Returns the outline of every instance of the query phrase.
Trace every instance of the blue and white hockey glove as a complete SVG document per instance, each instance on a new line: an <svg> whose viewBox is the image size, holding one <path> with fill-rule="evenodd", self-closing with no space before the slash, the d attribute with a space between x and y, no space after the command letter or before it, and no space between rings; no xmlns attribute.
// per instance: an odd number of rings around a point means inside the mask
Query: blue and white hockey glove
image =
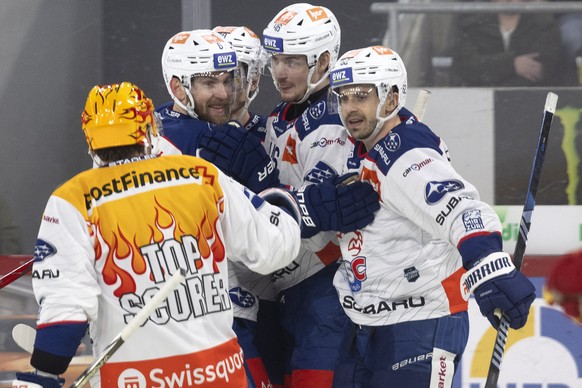
<svg viewBox="0 0 582 388"><path fill-rule="evenodd" d="M301 211L302 227L302 238L309 238L321 231L336 231L346 233L361 229L373 221L375 212L380 208L378 194L369 183L354 179L357 173L349 173L320 183L305 186L294 193Z"/></svg>
<svg viewBox="0 0 582 388"><path fill-rule="evenodd" d="M293 217L301 228L301 214L297 203L295 198L290 191L282 188L269 188L257 194L258 196L273 205L278 207Z"/></svg>
<svg viewBox="0 0 582 388"><path fill-rule="evenodd" d="M499 325L499 319L495 314L496 309L501 310L508 320L511 328L518 329L524 326L527 320L530 307L535 299L535 288L528 278L516 269L509 255L504 252L494 252L476 263L461 277L464 290L473 293L482 315L486 317L496 330Z"/></svg>
<svg viewBox="0 0 582 388"><path fill-rule="evenodd" d="M12 383L12 387L25 388L59 388L63 386L65 381L63 378L60 378L56 375L46 373L39 371L33 372L16 372L16 379Z"/></svg>
<svg viewBox="0 0 582 388"><path fill-rule="evenodd" d="M256 193L270 187L274 187L279 184L278 171L275 164L268 155L257 137L234 125L214 126L202 135L199 141L200 151L198 156L213 163L226 174Z"/></svg>

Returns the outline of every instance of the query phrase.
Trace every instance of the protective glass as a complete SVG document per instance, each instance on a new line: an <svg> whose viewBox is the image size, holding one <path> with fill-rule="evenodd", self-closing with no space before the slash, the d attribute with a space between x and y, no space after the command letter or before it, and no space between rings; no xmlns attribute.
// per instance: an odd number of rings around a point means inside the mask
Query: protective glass
<svg viewBox="0 0 582 388"><path fill-rule="evenodd" d="M328 110L330 114L340 113L342 104L344 105L350 102L358 104L364 103L377 96L375 89L375 85L371 84L361 84L357 85L353 85L343 86L332 89L332 93L328 93Z"/></svg>
<svg viewBox="0 0 582 388"><path fill-rule="evenodd" d="M225 72L211 72L197 73L191 76L191 89L193 92L196 88L200 88L212 94L217 93L226 92L228 101L232 103L236 94L244 88L245 81L243 79L244 75L242 69L238 68Z"/></svg>
<svg viewBox="0 0 582 388"><path fill-rule="evenodd" d="M307 57L303 55L292 55L294 56L278 54L276 55L271 55L267 57L266 67L269 71L268 75L272 75L274 78L274 71L291 72L297 72L303 70L309 69L307 61Z"/></svg>

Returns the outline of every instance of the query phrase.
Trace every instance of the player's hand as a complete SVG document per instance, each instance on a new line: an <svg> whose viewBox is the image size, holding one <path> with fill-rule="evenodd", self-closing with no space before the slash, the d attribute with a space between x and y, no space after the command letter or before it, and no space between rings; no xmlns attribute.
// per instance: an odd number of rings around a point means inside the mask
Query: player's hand
<svg viewBox="0 0 582 388"><path fill-rule="evenodd" d="M269 188L257 194L259 197L271 204L278 207L287 213L292 216L301 228L301 213L298 205L295 198L290 191L283 188Z"/></svg>
<svg viewBox="0 0 582 388"><path fill-rule="evenodd" d="M278 170L258 139L253 135L234 125L225 125L221 126L214 126L200 137L200 157L211 162L228 175L254 192L257 193L269 187L273 187L279 185Z"/></svg>
<svg viewBox="0 0 582 388"><path fill-rule="evenodd" d="M471 267L463 276L462 281L463 285L473 293L482 315L486 317L494 328L498 328L500 319L495 315L497 309L502 312L508 320L511 328L518 329L524 326L527 320L530 307L535 299L535 288L529 279L515 268L508 254L504 252L495 252L484 258Z"/></svg>
<svg viewBox="0 0 582 388"><path fill-rule="evenodd" d="M65 381L63 378L59 378L58 376L46 373L40 372L16 372L16 379L12 383L12 387L23 388L59 388L63 386Z"/></svg>
<svg viewBox="0 0 582 388"><path fill-rule="evenodd" d="M294 193L296 197L302 212L302 238L309 238L321 231L336 231L346 233L361 229L373 221L375 212L379 209L379 196L370 184L353 178L357 173L350 173L316 184L305 186Z"/></svg>

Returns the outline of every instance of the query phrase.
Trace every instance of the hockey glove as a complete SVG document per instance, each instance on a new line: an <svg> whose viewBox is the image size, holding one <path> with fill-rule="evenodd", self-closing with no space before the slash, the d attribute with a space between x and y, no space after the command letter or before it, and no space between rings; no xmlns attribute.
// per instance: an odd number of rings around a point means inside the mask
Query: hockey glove
<svg viewBox="0 0 582 388"><path fill-rule="evenodd" d="M278 171L274 163L270 158L257 138L234 125L213 126L202 135L199 142L200 150L200 157L214 164L225 173L254 192L257 193L269 187L274 187L279 184Z"/></svg>
<svg viewBox="0 0 582 388"><path fill-rule="evenodd" d="M501 310L508 320L511 328L518 329L524 326L527 320L530 307L535 298L535 288L526 276L516 270L509 255L504 252L495 252L479 261L463 275L462 282L464 289L473 293L482 315L486 317L496 330L499 325L499 319L495 314L496 309Z"/></svg>
<svg viewBox="0 0 582 388"><path fill-rule="evenodd" d="M297 203L295 198L288 190L281 188L268 188L257 195L271 204L278 207L287 213L292 216L301 228L301 214Z"/></svg>
<svg viewBox="0 0 582 388"><path fill-rule="evenodd" d="M302 238L309 238L321 231L336 231L346 233L361 229L373 221L375 212L379 209L379 196L369 183L353 179L358 174L350 173L323 182L319 184L314 184L303 187L294 193L300 208L302 223L301 227L302 233Z"/></svg>
<svg viewBox="0 0 582 388"><path fill-rule="evenodd" d="M34 372L16 372L16 379L12 383L12 387L25 388L59 388L63 386L65 381L63 378L59 378L58 376L38 371Z"/></svg>

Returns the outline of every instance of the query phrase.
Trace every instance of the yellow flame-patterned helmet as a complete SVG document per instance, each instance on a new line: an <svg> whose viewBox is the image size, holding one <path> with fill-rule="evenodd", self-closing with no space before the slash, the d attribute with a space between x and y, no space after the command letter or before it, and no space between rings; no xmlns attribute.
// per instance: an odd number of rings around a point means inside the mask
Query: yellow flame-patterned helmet
<svg viewBox="0 0 582 388"><path fill-rule="evenodd" d="M154 106L152 100L148 98L140 88L129 82L93 87L87 98L85 108L81 116L82 120L82 128L85 134L88 145L91 150L139 144L143 144L147 142L146 134L150 131L151 136L157 136L157 129L154 117Z"/></svg>

